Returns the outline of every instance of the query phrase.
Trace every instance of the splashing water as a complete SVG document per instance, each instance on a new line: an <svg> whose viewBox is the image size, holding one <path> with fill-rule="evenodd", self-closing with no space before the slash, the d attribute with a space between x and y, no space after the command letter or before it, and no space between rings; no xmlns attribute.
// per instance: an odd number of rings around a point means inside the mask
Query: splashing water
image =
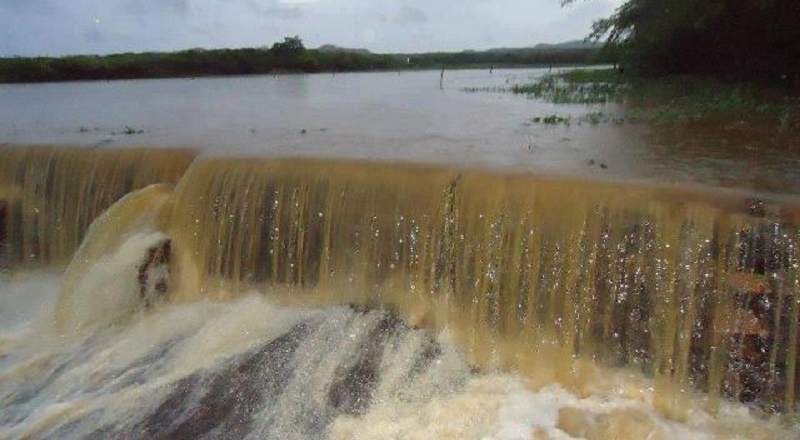
<svg viewBox="0 0 800 440"><path fill-rule="evenodd" d="M59 177L59 161L40 180L46 191L21 195L19 180L0 174L5 198L3 258L21 265L0 279L0 380L0 438L322 438L745 439L794 438L798 310L797 233L790 203L774 205L770 214L757 213L738 195L579 182L463 170L311 161L268 161L202 158L191 165L176 187L151 186L124 196L89 227L62 225L58 234L45 231L67 212L89 212L66 203L41 205L55 195L82 194L84 204L97 193L67 189L74 183ZM41 270L14 257L19 249L36 249L45 238L81 236L87 234L63 275ZM152 303L144 300L142 274L151 250L169 241L172 250L166 296ZM56 251L34 252L32 262L55 263L73 245L63 240Z"/></svg>
<svg viewBox="0 0 800 440"><path fill-rule="evenodd" d="M26 321L25 329L4 330L1 357L4 409L0 418L0 436L8 438L236 438L426 439L435 438L486 439L614 439L618 438L747 439L794 438L776 420L768 421L735 404L723 404L715 416L704 411L697 402L684 423L665 419L653 406L649 392L578 396L555 384L536 389L524 377L503 373L476 373L446 335L408 328L396 315L381 309L366 310L343 306L320 308L296 308L277 305L262 294L254 292L228 302L202 302L161 306L149 313L135 313L128 319L77 339L61 339L44 325L34 325L32 319L49 319L46 313ZM38 273L25 280L3 280L3 297L35 293L52 301L57 291L57 277L44 278ZM620 388L647 385L633 375L618 378Z"/></svg>

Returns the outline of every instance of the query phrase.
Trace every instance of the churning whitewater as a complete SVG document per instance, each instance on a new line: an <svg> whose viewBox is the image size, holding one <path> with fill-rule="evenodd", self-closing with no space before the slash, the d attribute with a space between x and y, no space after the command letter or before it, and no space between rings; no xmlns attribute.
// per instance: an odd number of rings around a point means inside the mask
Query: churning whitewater
<svg viewBox="0 0 800 440"><path fill-rule="evenodd" d="M21 439L563 439L797 439L800 434L796 425L800 267L800 232L792 205L756 203L739 195L545 179L540 177L430 167L318 161L191 158L186 152L122 151L0 148L0 263L7 268L0 279L0 438Z"/></svg>
<svg viewBox="0 0 800 440"><path fill-rule="evenodd" d="M726 406L714 417L697 409L684 424L666 420L649 405L646 391L640 397L621 391L628 385L621 381L619 394L579 397L554 384L533 391L521 376L498 373L480 373L472 370L446 336L410 328L391 312L342 306L304 309L277 305L256 291L232 301L159 306L154 311L135 310L124 320L100 324L74 340L53 332L50 322L60 277L36 271L2 279L3 317L0 363L3 384L0 438L49 439L79 438L96 439L206 438L213 439L430 439L434 438L485 439L616 439L621 438L658 439L781 438L777 424L755 418L744 407ZM110 264L125 265L124 257ZM128 308L120 294L120 306Z"/></svg>

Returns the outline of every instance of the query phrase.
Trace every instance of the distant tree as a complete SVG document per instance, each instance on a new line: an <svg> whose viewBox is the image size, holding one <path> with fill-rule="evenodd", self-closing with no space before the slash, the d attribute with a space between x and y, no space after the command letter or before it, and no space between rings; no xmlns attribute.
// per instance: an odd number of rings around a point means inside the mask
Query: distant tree
<svg viewBox="0 0 800 440"><path fill-rule="evenodd" d="M277 56L283 58L294 58L303 54L306 49L304 46L300 37L296 35L291 37L284 37L284 42L275 42L270 50Z"/></svg>

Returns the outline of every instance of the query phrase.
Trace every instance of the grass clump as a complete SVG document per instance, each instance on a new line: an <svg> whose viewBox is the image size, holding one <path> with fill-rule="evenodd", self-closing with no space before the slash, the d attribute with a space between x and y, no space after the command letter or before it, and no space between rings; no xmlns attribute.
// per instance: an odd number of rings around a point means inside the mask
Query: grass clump
<svg viewBox="0 0 800 440"><path fill-rule="evenodd" d="M619 70L611 69L576 69L557 74L557 76L570 83L577 84L599 83L612 84L622 84L626 83L626 79Z"/></svg>
<svg viewBox="0 0 800 440"><path fill-rule="evenodd" d="M140 129L136 129L132 127L126 125L123 134L130 135L138 134L142 134L144 131Z"/></svg>
<svg viewBox="0 0 800 440"><path fill-rule="evenodd" d="M122 134L125 135L132 135L141 134L145 131L141 129L137 129L128 125L125 125L123 130L120 132L112 131L112 135Z"/></svg>
<svg viewBox="0 0 800 440"><path fill-rule="evenodd" d="M633 120L661 123L674 123L699 121L721 117L742 120L762 119L779 121L782 126L791 126L791 117L800 102L792 101L774 90L769 90L753 84L729 82L702 78L682 76L677 77L641 80L637 81L627 94L626 100L630 107L629 118Z"/></svg>
<svg viewBox="0 0 800 440"><path fill-rule="evenodd" d="M586 118L587 122L594 125L598 124L604 121L604 114L601 112L592 112L588 114L587 113Z"/></svg>
<svg viewBox="0 0 800 440"><path fill-rule="evenodd" d="M497 93L500 92L507 92L509 89L502 87L493 87L464 87L459 90L470 93L491 92Z"/></svg>
<svg viewBox="0 0 800 440"><path fill-rule="evenodd" d="M545 76L532 83L513 86L511 92L557 104L602 104L610 102L626 103L626 119L631 122L678 123L719 120L758 121L771 121L779 124L781 133L800 126L800 99L786 96L785 92L750 83L734 82L691 76L652 78L630 78L613 69L577 69ZM610 121L598 112L587 114L584 120L592 125ZM616 124L622 120L612 119Z"/></svg>
<svg viewBox="0 0 800 440"><path fill-rule="evenodd" d="M537 123L549 125L557 125L562 124L569 125L570 119L567 115L566 117L554 114L549 115L533 117L531 121L534 123Z"/></svg>
<svg viewBox="0 0 800 440"><path fill-rule="evenodd" d="M540 99L557 104L597 104L617 101L620 95L620 91L623 86L622 82L573 82L560 74L545 76L533 83L515 85L509 90L513 93L525 95L530 98Z"/></svg>

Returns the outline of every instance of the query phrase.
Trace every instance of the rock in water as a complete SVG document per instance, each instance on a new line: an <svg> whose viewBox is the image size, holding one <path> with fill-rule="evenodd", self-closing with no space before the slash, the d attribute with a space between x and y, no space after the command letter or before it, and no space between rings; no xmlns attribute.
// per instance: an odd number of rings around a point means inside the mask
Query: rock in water
<svg viewBox="0 0 800 440"><path fill-rule="evenodd" d="M152 307L158 300L166 295L168 290L169 276L169 265L171 254L171 239L165 238L164 240L153 246L148 249L138 270L138 277L140 298L146 309Z"/></svg>
<svg viewBox="0 0 800 440"><path fill-rule="evenodd" d="M57 331L64 333L82 332L90 327L110 325L125 319L143 308L151 307L157 298L166 293L172 238L157 228L157 221L171 192L171 188L163 185L154 185L126 195L93 221L80 247L73 257L62 278L60 293L54 317L54 324Z"/></svg>

